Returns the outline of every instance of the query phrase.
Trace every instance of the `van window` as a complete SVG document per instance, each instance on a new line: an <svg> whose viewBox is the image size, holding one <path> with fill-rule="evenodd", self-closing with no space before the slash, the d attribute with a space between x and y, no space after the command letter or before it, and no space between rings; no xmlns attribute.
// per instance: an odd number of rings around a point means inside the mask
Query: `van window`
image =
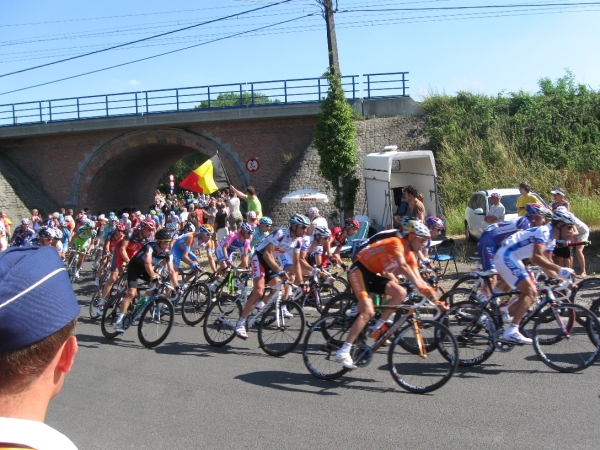
<svg viewBox="0 0 600 450"><path fill-rule="evenodd" d="M481 194L476 194L475 204L475 208L473 209L481 208L485 213L487 210L487 197Z"/></svg>
<svg viewBox="0 0 600 450"><path fill-rule="evenodd" d="M477 208L476 203L477 205L477 200L478 194L473 194L468 204L468 207L473 210Z"/></svg>
<svg viewBox="0 0 600 450"><path fill-rule="evenodd" d="M518 199L520 196L520 194L513 194L511 195L502 196L501 199L501 203L504 205L505 209L505 214L516 214L517 212L516 203Z"/></svg>

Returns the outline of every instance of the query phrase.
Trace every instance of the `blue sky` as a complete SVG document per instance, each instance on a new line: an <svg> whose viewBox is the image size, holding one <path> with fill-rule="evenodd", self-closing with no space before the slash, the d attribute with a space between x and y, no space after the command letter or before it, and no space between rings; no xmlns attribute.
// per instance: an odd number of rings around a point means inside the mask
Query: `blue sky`
<svg viewBox="0 0 600 450"><path fill-rule="evenodd" d="M453 93L461 89L493 95L501 91L537 91L537 80L542 77L558 78L569 68L579 82L600 89L600 31L600 8L599 4L578 7L505 9L492 11L493 17L481 17L481 10L397 12L339 12L336 17L341 70L344 75L404 71L410 72L409 93L417 100L430 91ZM293 0L245 18L240 17L168 36L172 41L150 41L145 44L169 44L111 51L56 65L0 78L0 93L136 59L269 24L317 13L274 28L267 34L227 39L181 52L71 80L0 96L0 104L110 93L238 82L315 77L323 73L328 64L325 25L314 0ZM154 0L134 1L76 1L0 0L0 75L101 48L273 3L260 0L180 0L172 3ZM571 0L552 1L464 0L339 0L339 10L557 3L576 3Z"/></svg>

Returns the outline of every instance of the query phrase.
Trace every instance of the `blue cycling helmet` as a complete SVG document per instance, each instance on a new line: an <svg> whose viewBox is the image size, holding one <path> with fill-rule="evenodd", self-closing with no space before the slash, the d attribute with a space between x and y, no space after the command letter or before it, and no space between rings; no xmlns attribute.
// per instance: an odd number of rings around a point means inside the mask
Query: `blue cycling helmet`
<svg viewBox="0 0 600 450"><path fill-rule="evenodd" d="M210 236L212 233L210 230L203 226L199 226L198 233L198 234Z"/></svg>
<svg viewBox="0 0 600 450"><path fill-rule="evenodd" d="M306 215L300 214L296 214L291 217L289 221L289 225L296 225L308 227L311 223L309 219Z"/></svg>
<svg viewBox="0 0 600 450"><path fill-rule="evenodd" d="M253 226L246 222L243 222L240 227L240 231L245 232L253 233L254 231L254 230Z"/></svg>
<svg viewBox="0 0 600 450"><path fill-rule="evenodd" d="M539 215L537 216L543 217L551 215L551 213L545 206L535 203L528 203L526 206L526 215L527 217L531 217L533 215Z"/></svg>
<svg viewBox="0 0 600 450"><path fill-rule="evenodd" d="M193 232L195 232L195 227L193 223L189 222L187 222L184 226L183 228L184 232L188 233Z"/></svg>
<svg viewBox="0 0 600 450"><path fill-rule="evenodd" d="M408 223L410 221L419 220L415 217L413 216L406 216L402 218L401 225L403 229Z"/></svg>
<svg viewBox="0 0 600 450"><path fill-rule="evenodd" d="M445 225L443 221L437 217L433 216L430 216L426 218L425 222L427 226L436 228L441 229L445 228Z"/></svg>
<svg viewBox="0 0 600 450"><path fill-rule="evenodd" d="M268 217L264 216L266 217L262 217L259 221L260 224L267 225L271 225L273 224L272 220Z"/></svg>

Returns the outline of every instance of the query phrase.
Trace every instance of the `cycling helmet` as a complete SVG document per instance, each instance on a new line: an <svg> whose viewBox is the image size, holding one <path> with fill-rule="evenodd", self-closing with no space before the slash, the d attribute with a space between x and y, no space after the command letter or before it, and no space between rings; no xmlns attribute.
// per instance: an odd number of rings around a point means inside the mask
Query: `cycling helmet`
<svg viewBox="0 0 600 450"><path fill-rule="evenodd" d="M28 225L30 223L29 219L25 218L23 218L21 222L24 225Z"/></svg>
<svg viewBox="0 0 600 450"><path fill-rule="evenodd" d="M298 225L308 227L311 223L309 219L306 215L300 214L296 214L292 216L291 217L289 221L289 225Z"/></svg>
<svg viewBox="0 0 600 450"><path fill-rule="evenodd" d="M49 227L45 226L41 226L38 231L38 234L40 238L50 238L54 237L54 233L53 232Z"/></svg>
<svg viewBox="0 0 600 450"><path fill-rule="evenodd" d="M273 224L272 220L268 217L264 216L266 217L262 217L259 221L260 224L267 225L271 225Z"/></svg>
<svg viewBox="0 0 600 450"><path fill-rule="evenodd" d="M90 218L90 220L95 222L97 219L98 218L94 215L91 215Z"/></svg>
<svg viewBox="0 0 600 450"><path fill-rule="evenodd" d="M172 232L176 231L178 227L176 223L171 222L166 224L165 228L171 232Z"/></svg>
<svg viewBox="0 0 600 450"><path fill-rule="evenodd" d="M195 232L195 227L193 223L189 222L187 222L184 226L183 228L184 232L188 233L193 232Z"/></svg>
<svg viewBox="0 0 600 450"><path fill-rule="evenodd" d="M409 220L403 227L403 232L405 235L411 233L415 233L417 236L429 238L430 236L430 232L428 228L421 221L417 220Z"/></svg>
<svg viewBox="0 0 600 450"><path fill-rule="evenodd" d="M318 226L320 227L316 227L313 232L313 235L319 235L323 237L329 238L331 235L331 231L326 227Z"/></svg>
<svg viewBox="0 0 600 450"><path fill-rule="evenodd" d="M402 218L401 225L404 229L404 227L409 221L415 221L419 220L415 217L413 216L406 216Z"/></svg>
<svg viewBox="0 0 600 450"><path fill-rule="evenodd" d="M92 220L86 219L82 221L82 225L85 226L86 226L91 228L93 224Z"/></svg>
<svg viewBox="0 0 600 450"><path fill-rule="evenodd" d="M140 223L140 227L143 229L148 229L154 232L156 228L156 225L154 221L150 219L146 219L141 222Z"/></svg>
<svg viewBox="0 0 600 450"><path fill-rule="evenodd" d="M528 203L526 206L526 216L529 217L533 215L537 215L543 217L551 214L551 213L545 206L535 203Z"/></svg>
<svg viewBox="0 0 600 450"><path fill-rule="evenodd" d="M444 222L440 219L434 216L430 216L426 218L425 224L430 227L435 227L439 229L441 229L445 228L445 226Z"/></svg>
<svg viewBox="0 0 600 450"><path fill-rule="evenodd" d="M117 223L115 229L121 231L121 232L125 232L126 230L126 225L122 223Z"/></svg>
<svg viewBox="0 0 600 450"><path fill-rule="evenodd" d="M118 218L112 211L109 215L108 220L111 221L117 221L118 219Z"/></svg>
<svg viewBox="0 0 600 450"><path fill-rule="evenodd" d="M253 219L253 220L257 218L257 213L254 211L249 211L247 215L248 217L248 219Z"/></svg>
<svg viewBox="0 0 600 450"><path fill-rule="evenodd" d="M129 216L129 214L125 212L122 214L122 218L127 219Z"/></svg>
<svg viewBox="0 0 600 450"><path fill-rule="evenodd" d="M360 228L360 224L359 223L356 219L352 218L346 218L345 221L345 226L349 226L358 229Z"/></svg>
<svg viewBox="0 0 600 450"><path fill-rule="evenodd" d="M54 238L58 240L62 240L64 236L62 230L55 228L54 231Z"/></svg>
<svg viewBox="0 0 600 450"><path fill-rule="evenodd" d="M172 233L168 230L164 228L162 228L156 232L155 239L157 241L171 241L172 239Z"/></svg>
<svg viewBox="0 0 600 450"><path fill-rule="evenodd" d="M254 229L253 226L246 222L243 222L240 227L240 231L245 232L253 233Z"/></svg>
<svg viewBox="0 0 600 450"><path fill-rule="evenodd" d="M575 216L570 212L566 211L554 211L552 214L552 224L555 225L557 221L558 222L562 222L568 225L574 225L576 224L575 220Z"/></svg>
<svg viewBox="0 0 600 450"><path fill-rule="evenodd" d="M100 214L97 218L97 220L106 220L106 218L104 214Z"/></svg>
<svg viewBox="0 0 600 450"><path fill-rule="evenodd" d="M210 236L213 233L205 226L199 226L198 233L198 234Z"/></svg>
<svg viewBox="0 0 600 450"><path fill-rule="evenodd" d="M211 233L215 232L214 231L214 229L212 225L208 224L204 224L203 227Z"/></svg>

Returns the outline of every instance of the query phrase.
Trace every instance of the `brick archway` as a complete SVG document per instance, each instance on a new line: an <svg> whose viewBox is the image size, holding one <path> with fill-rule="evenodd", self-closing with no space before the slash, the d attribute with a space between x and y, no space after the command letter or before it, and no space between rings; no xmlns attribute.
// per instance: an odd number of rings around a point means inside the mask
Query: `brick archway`
<svg viewBox="0 0 600 450"><path fill-rule="evenodd" d="M126 206L135 206L143 210L154 201L154 190L162 174L175 162L198 151L211 158L218 151L232 183L236 185L247 185L246 175L236 158L216 141L199 134L179 129L166 128L160 129L129 132L105 143L92 153L87 155L76 176L72 189L72 202L79 207L89 206L92 211L100 210L105 211Z"/></svg>

